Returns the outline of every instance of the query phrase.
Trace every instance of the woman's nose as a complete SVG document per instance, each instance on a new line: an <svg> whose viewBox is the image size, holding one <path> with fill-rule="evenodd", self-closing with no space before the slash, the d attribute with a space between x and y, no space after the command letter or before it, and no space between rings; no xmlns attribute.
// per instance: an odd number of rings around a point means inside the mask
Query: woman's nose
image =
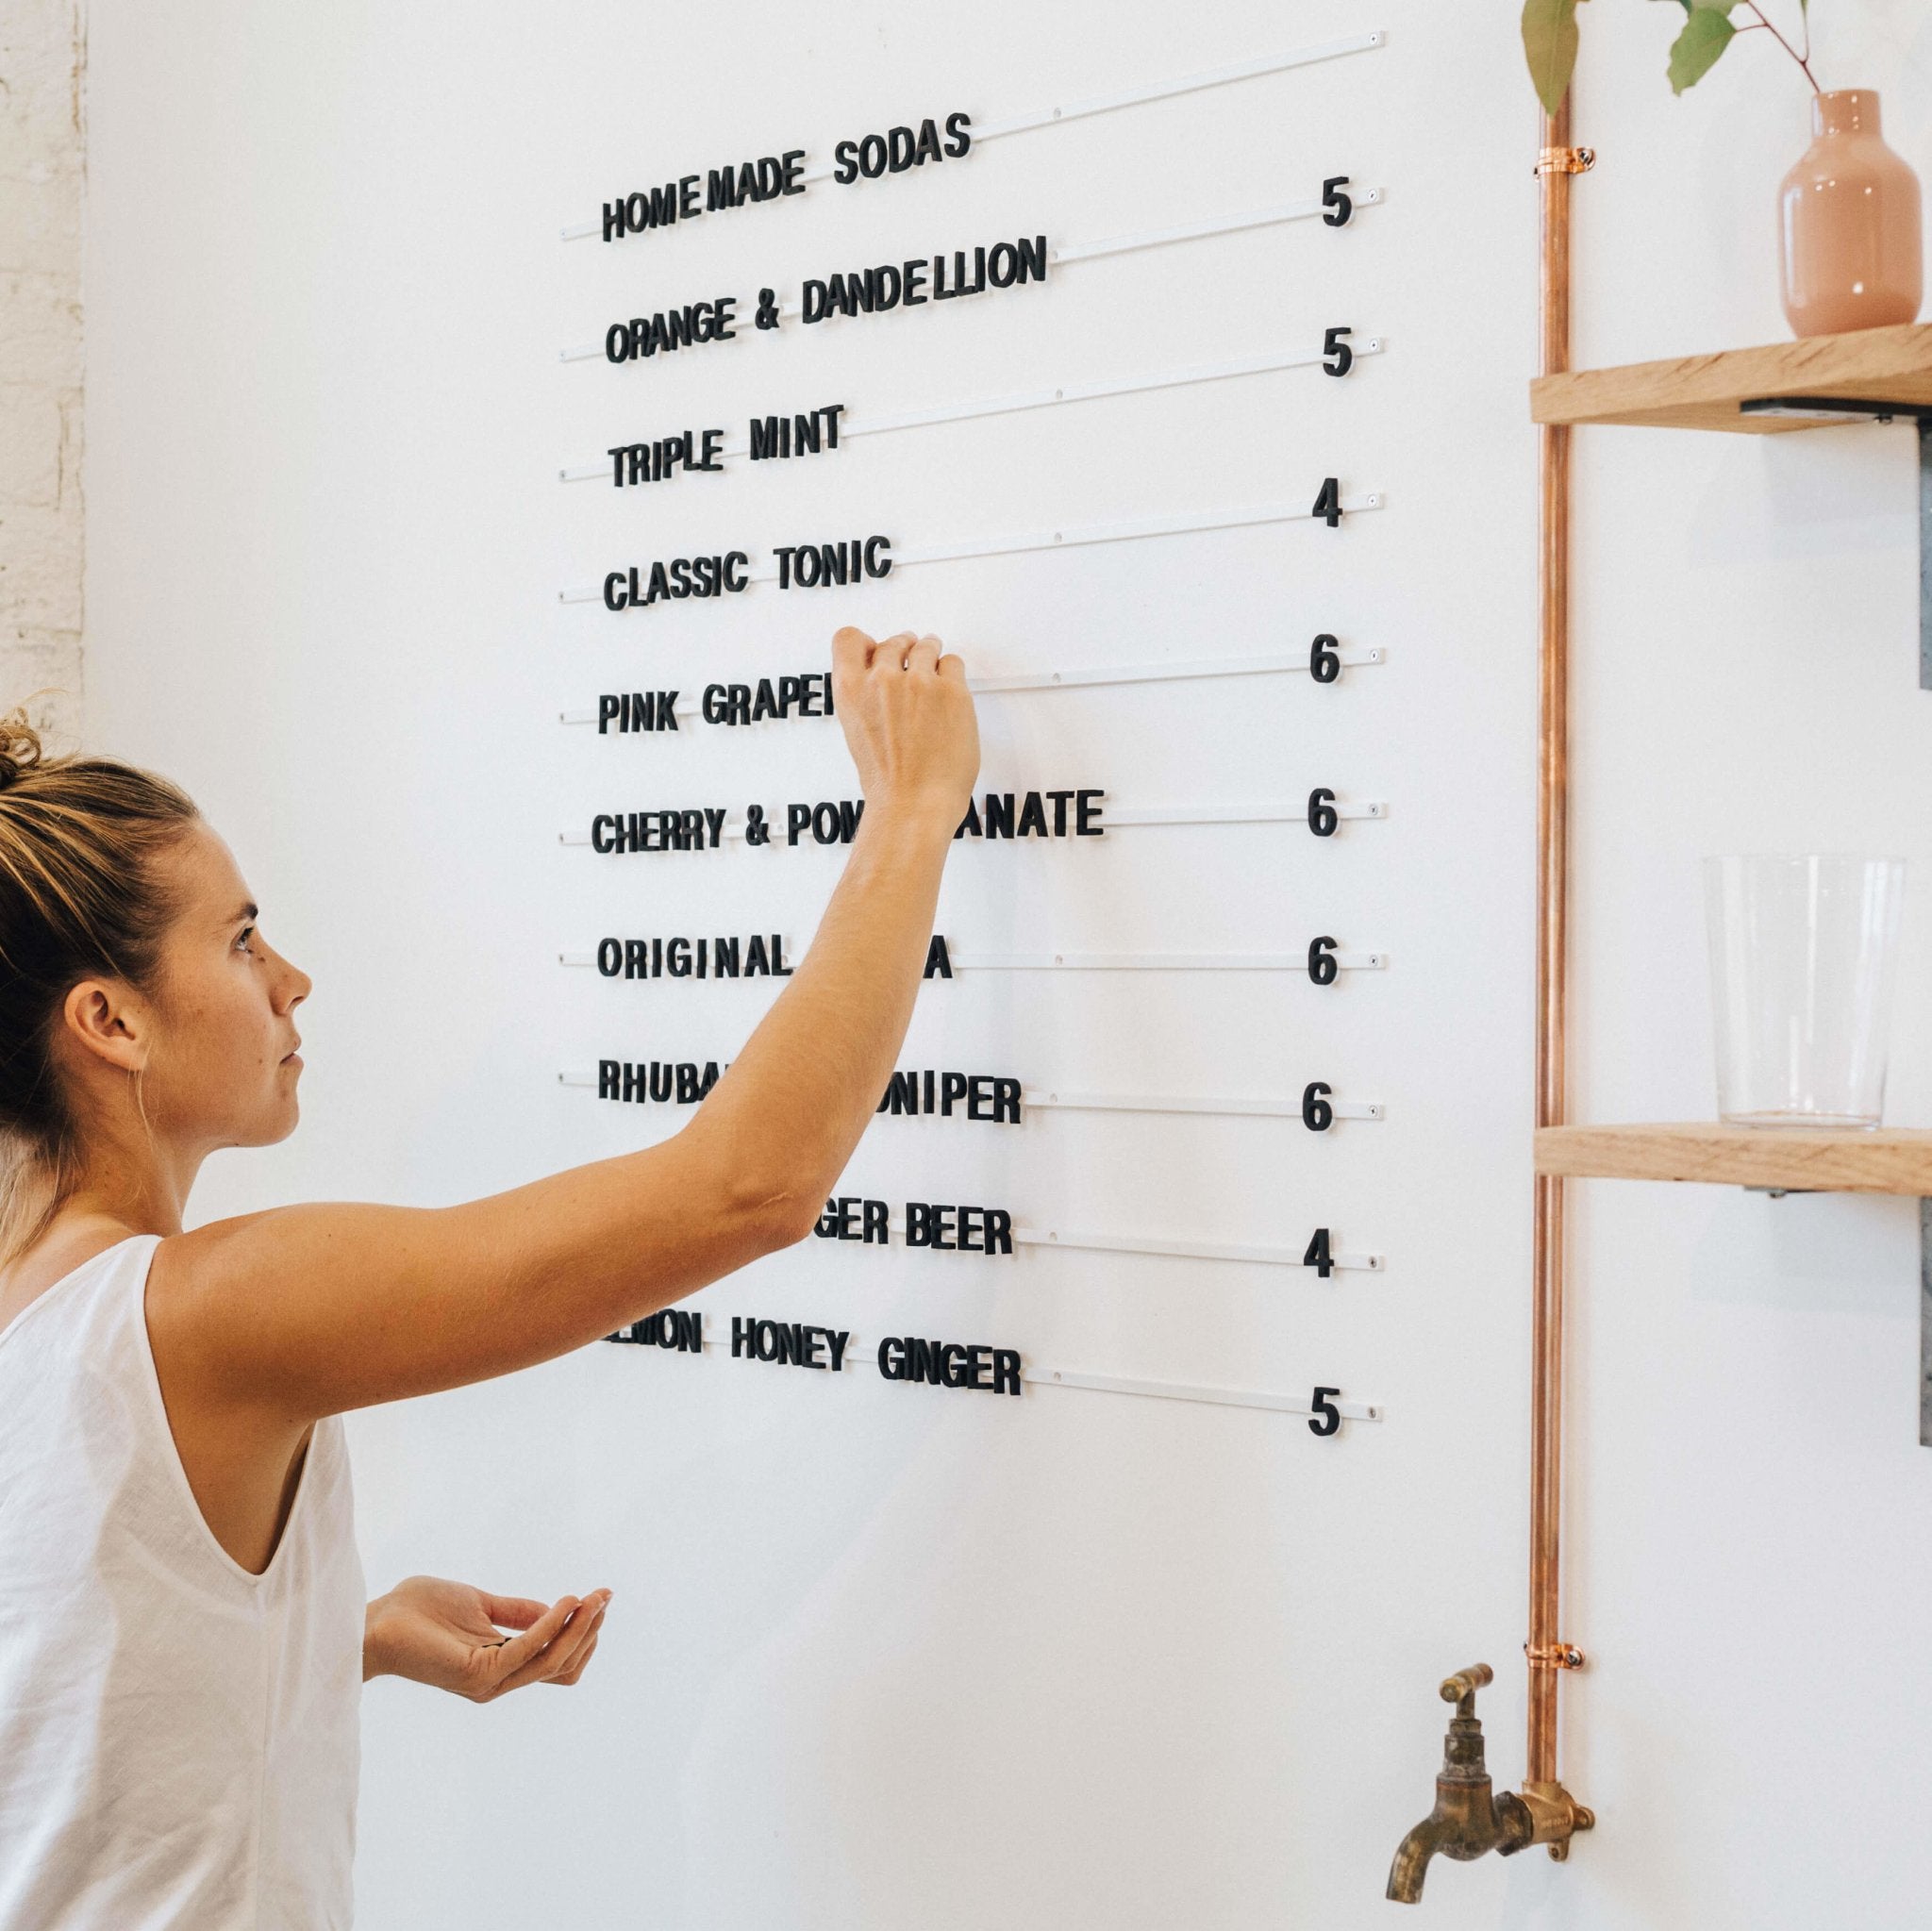
<svg viewBox="0 0 1932 1931"><path fill-rule="evenodd" d="M311 993L313 982L308 975L277 954L277 959L280 969L277 984L278 994L277 1009L286 1012L304 1001Z"/></svg>

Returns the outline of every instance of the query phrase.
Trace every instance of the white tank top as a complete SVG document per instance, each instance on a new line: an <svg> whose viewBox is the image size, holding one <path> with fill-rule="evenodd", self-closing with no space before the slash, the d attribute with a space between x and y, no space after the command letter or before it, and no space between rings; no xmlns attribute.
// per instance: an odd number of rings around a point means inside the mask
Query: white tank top
<svg viewBox="0 0 1932 1931"><path fill-rule="evenodd" d="M350 1924L364 1599L346 1448L339 1417L316 1424L282 1538L264 1574L252 1575L224 1552L201 1514L173 1444L143 1316L146 1277L158 1236L124 1240L43 1291L0 1333L0 1931L336 1931Z"/></svg>

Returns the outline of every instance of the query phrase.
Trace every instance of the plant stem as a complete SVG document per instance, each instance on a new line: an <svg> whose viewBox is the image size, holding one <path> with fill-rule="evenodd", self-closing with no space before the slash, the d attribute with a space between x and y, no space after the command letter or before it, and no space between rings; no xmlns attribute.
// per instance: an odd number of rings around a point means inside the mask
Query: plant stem
<svg viewBox="0 0 1932 1931"><path fill-rule="evenodd" d="M1810 52L1807 10L1806 16L1806 42L1804 54L1800 54L1768 19L1755 0L1746 0L1753 14L1757 16L1757 25L1771 33L1773 37L1801 69L1815 93L1822 94L1823 91L1808 64Z"/></svg>

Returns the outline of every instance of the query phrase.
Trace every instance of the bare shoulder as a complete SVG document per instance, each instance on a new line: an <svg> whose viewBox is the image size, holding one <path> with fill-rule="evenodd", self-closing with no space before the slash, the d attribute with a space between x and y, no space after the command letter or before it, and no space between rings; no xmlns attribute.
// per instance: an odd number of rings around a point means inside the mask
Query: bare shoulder
<svg viewBox="0 0 1932 1931"><path fill-rule="evenodd" d="M349 1203L317 1204L272 1208L225 1219L161 1240L155 1255L147 1286L147 1322L157 1352L212 1394L251 1401L272 1397L277 1378L262 1372L267 1364L309 1341L317 1315L333 1298L336 1285L403 1262L423 1237L422 1224L437 1218L433 1211Z"/></svg>
<svg viewBox="0 0 1932 1931"><path fill-rule="evenodd" d="M407 1266L425 1258L424 1250L457 1236L464 1222L463 1210L405 1207L363 1203L341 1202L292 1205L230 1217L162 1240L155 1257L152 1282L156 1292L189 1304L242 1292L252 1294L308 1282L345 1270Z"/></svg>
<svg viewBox="0 0 1932 1931"><path fill-rule="evenodd" d="M0 1330L49 1290L112 1247L138 1234L140 1230L105 1215L90 1214L64 1221L58 1220L36 1243L0 1272Z"/></svg>

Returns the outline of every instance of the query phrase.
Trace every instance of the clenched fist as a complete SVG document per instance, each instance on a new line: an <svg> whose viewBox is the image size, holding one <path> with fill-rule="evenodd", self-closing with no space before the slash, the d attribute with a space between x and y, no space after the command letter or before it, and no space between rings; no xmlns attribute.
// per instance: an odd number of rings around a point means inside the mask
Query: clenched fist
<svg viewBox="0 0 1932 1931"><path fill-rule="evenodd" d="M835 707L861 783L868 811L933 819L950 833L965 816L980 763L976 720L961 658L944 654L938 639L903 632L877 642L861 630L847 625L833 640Z"/></svg>

